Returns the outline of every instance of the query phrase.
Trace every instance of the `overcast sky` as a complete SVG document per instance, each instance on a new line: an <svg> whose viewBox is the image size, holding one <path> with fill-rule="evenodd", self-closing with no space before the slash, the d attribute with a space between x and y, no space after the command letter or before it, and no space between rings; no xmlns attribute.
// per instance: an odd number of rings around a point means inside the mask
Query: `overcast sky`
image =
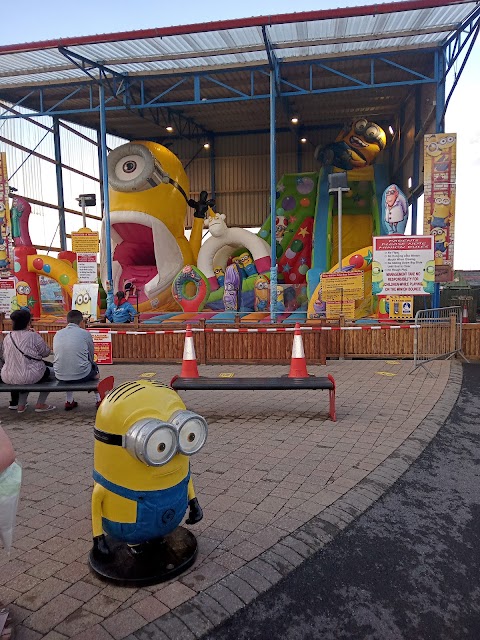
<svg viewBox="0 0 480 640"><path fill-rule="evenodd" d="M134 3L129 0L83 0L74 5L63 0L21 0L21 15L17 12L6 23L0 33L0 43L5 44L101 33L175 25L254 16L333 8L337 5L334 0L288 0L244 0L240 3L210 0L173 3L149 0ZM480 176L480 120L477 107L480 103L480 42L477 42L449 106L446 119L446 131L458 133L457 197L455 259L455 267L459 269L480 268L480 213L478 203L472 193L472 185L477 184ZM342 0L341 6L376 4L372 2Z"/></svg>

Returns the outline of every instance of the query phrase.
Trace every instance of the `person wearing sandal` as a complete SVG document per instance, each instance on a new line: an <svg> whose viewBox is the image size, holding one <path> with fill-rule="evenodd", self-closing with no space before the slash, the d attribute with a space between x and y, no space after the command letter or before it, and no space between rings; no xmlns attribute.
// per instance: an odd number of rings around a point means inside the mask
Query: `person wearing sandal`
<svg viewBox="0 0 480 640"><path fill-rule="evenodd" d="M12 332L6 336L3 342L3 356L4 364L1 371L1 377L4 383L18 385L35 383L47 380L50 376L50 369L42 359L50 354L50 349L38 333L33 331L31 313L27 310L21 309L15 311L11 314ZM46 412L56 409L55 406L47 404L46 400L49 392L40 392L38 398L35 409L36 412ZM27 404L28 392L20 391L19 395L17 412L22 413L26 410Z"/></svg>

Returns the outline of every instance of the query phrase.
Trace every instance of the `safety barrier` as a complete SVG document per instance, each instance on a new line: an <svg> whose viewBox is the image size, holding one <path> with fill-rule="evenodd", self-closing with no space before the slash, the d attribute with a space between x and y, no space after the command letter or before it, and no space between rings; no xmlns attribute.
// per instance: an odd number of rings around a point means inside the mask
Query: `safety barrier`
<svg viewBox="0 0 480 640"><path fill-rule="evenodd" d="M415 318L414 349L414 370L421 366L428 372L425 366L428 362L438 359L449 359L458 354L467 362L462 350L462 309L458 306L452 307L436 308L417 311Z"/></svg>
<svg viewBox="0 0 480 640"><path fill-rule="evenodd" d="M417 324L381 324L340 326L336 324L319 324L301 326L306 357L311 364L322 364L327 358L390 359L412 359L414 355L414 337ZM293 326L281 325L244 326L240 325L206 325L202 322L192 327L196 351L199 363L204 364L249 363L286 364L290 361ZM160 325L112 325L112 346L114 362L174 363L182 360L186 324L175 323L167 327ZM474 324L462 324L461 339L463 343L463 352L467 358L480 358L480 323ZM54 334L66 325L36 322L35 327L51 347ZM445 327L437 322L428 324L433 344L440 341L440 336L445 333ZM7 320L0 325L3 334L7 334L11 324ZM422 332L428 329L422 326Z"/></svg>

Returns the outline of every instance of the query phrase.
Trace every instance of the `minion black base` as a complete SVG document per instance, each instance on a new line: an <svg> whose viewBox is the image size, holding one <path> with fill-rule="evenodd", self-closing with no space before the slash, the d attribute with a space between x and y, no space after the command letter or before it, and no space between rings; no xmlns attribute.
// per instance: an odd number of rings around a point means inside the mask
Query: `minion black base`
<svg viewBox="0 0 480 640"><path fill-rule="evenodd" d="M122 586L147 586L169 580L188 569L194 562L197 556L198 546L195 536L189 531L183 527L179 527L163 538L150 541L140 546L132 548L125 543L106 537L107 544L111 552L111 557L107 560L94 555L92 550L89 556L89 565L93 572L101 579Z"/></svg>

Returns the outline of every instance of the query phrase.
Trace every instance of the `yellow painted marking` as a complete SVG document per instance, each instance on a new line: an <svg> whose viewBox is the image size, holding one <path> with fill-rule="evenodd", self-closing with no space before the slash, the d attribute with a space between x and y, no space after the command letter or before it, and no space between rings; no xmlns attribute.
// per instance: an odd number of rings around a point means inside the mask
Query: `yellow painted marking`
<svg viewBox="0 0 480 640"><path fill-rule="evenodd" d="M388 376L386 377L391 377L396 375L398 375L390 372L380 371L379 372L375 372L379 375Z"/></svg>
<svg viewBox="0 0 480 640"><path fill-rule="evenodd" d="M234 377L234 373L224 372L226 373L220 373L218 377L225 378L232 378Z"/></svg>
<svg viewBox="0 0 480 640"><path fill-rule="evenodd" d="M151 378L155 377L156 373L147 372L145 373L140 374L141 379L142 378Z"/></svg>
<svg viewBox="0 0 480 640"><path fill-rule="evenodd" d="M401 363L402 362L391 360L389 360L384 362L387 364L392 365L400 365Z"/></svg>

